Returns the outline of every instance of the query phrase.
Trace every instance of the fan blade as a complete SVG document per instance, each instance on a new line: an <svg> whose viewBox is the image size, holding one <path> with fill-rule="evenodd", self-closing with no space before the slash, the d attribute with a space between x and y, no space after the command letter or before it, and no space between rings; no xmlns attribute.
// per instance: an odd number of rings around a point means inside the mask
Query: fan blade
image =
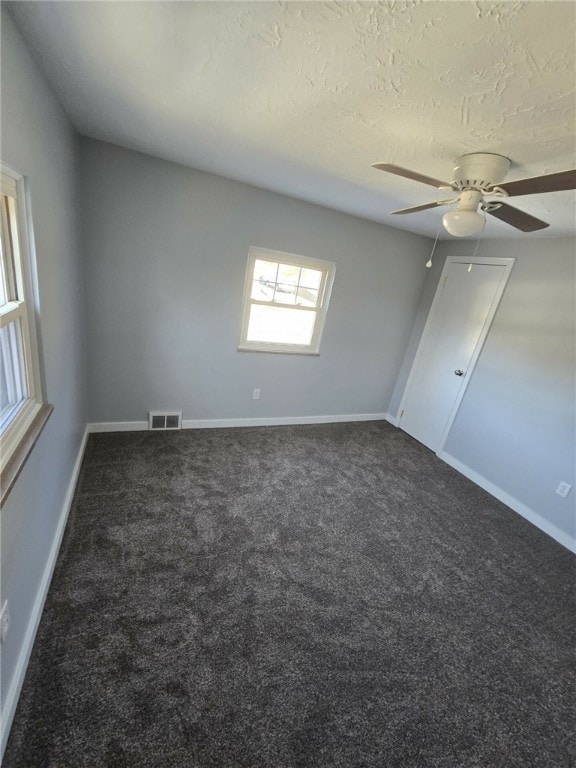
<svg viewBox="0 0 576 768"><path fill-rule="evenodd" d="M392 211L391 214L400 215L413 213L429 209L436 207L450 204L456 202L457 198L455 199L438 201L408 208Z"/></svg>
<svg viewBox="0 0 576 768"><path fill-rule="evenodd" d="M494 186L500 188L507 192L509 196L518 196L576 189L576 170L568 170L562 172L498 184Z"/></svg>
<svg viewBox="0 0 576 768"><path fill-rule="evenodd" d="M451 184L434 178L417 173L393 164L383 163L377 163L372 165L373 168L385 171L394 174L438 188L452 188Z"/></svg>
<svg viewBox="0 0 576 768"><path fill-rule="evenodd" d="M504 203L498 203L499 207L491 210L487 207L483 208L485 212L506 223L524 232L531 232L547 228L549 224L515 208Z"/></svg>

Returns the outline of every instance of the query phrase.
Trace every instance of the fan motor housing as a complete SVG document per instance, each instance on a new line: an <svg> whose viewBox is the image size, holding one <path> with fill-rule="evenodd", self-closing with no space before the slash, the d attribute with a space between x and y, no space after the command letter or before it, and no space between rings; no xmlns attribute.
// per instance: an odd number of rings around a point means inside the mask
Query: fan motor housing
<svg viewBox="0 0 576 768"><path fill-rule="evenodd" d="M453 188L458 190L471 189L485 190L503 181L512 163L506 156L490 153L472 153L457 157L453 171Z"/></svg>

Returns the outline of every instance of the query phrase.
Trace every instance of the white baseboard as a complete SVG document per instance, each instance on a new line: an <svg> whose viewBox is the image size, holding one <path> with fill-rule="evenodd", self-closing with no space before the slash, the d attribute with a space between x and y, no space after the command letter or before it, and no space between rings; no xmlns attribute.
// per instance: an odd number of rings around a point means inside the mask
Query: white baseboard
<svg viewBox="0 0 576 768"><path fill-rule="evenodd" d="M86 426L74 465L57 526L42 577L36 596L12 678L4 703L0 719L0 762L2 757L17 705L44 605L57 559L72 502L89 432Z"/></svg>
<svg viewBox="0 0 576 768"><path fill-rule="evenodd" d="M381 413L372 414L352 414L307 416L273 417L228 419L184 420L182 425L184 429L242 427L295 425L351 422L385 420L385 414Z"/></svg>
<svg viewBox="0 0 576 768"><path fill-rule="evenodd" d="M219 428L263 426L273 426L307 424L334 423L387 420L387 415L383 413L374 413L370 414L351 414L306 416L276 417L244 418L214 419L186 419L182 421L182 429L196 429ZM89 433L133 431L142 431L148 429L148 421L133 421L131 422L106 422L88 423L87 428Z"/></svg>
<svg viewBox="0 0 576 768"><path fill-rule="evenodd" d="M395 427L398 427L399 423L399 418L397 415L395 416L387 412L384 414L384 418Z"/></svg>
<svg viewBox="0 0 576 768"><path fill-rule="evenodd" d="M437 455L441 459L517 513L572 552L576 553L576 539L560 529L555 525L497 486L446 452L442 451Z"/></svg>
<svg viewBox="0 0 576 768"><path fill-rule="evenodd" d="M132 421L128 422L105 422L87 423L87 429L88 433L120 432L129 431L143 431L148 430L148 421Z"/></svg>

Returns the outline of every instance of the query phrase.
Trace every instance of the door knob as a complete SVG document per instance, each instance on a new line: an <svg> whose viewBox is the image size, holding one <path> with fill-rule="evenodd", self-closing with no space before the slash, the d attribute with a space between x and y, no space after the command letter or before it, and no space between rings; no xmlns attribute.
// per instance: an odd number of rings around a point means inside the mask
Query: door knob
<svg viewBox="0 0 576 768"><path fill-rule="evenodd" d="M464 375L464 371L460 369L456 369L454 372L456 376L462 376Z"/></svg>

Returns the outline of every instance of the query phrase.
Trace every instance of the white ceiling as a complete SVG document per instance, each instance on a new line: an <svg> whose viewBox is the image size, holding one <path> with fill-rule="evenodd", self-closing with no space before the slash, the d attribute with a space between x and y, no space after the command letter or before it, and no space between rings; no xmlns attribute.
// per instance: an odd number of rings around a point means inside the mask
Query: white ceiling
<svg viewBox="0 0 576 768"><path fill-rule="evenodd" d="M444 208L399 218L388 215L390 210L440 199L444 192L370 168L375 161L390 162L449 181L454 157L479 150L504 154L513 161L507 180L576 168L575 127L575 4L571 2L484 2L436 0L421 2L54 2L10 2L11 11L74 124L80 133L421 234L435 237ZM489 216L485 237L557 237L575 233L575 194L563 192L514 198L513 205L552 223L544 232L525 235Z"/></svg>

